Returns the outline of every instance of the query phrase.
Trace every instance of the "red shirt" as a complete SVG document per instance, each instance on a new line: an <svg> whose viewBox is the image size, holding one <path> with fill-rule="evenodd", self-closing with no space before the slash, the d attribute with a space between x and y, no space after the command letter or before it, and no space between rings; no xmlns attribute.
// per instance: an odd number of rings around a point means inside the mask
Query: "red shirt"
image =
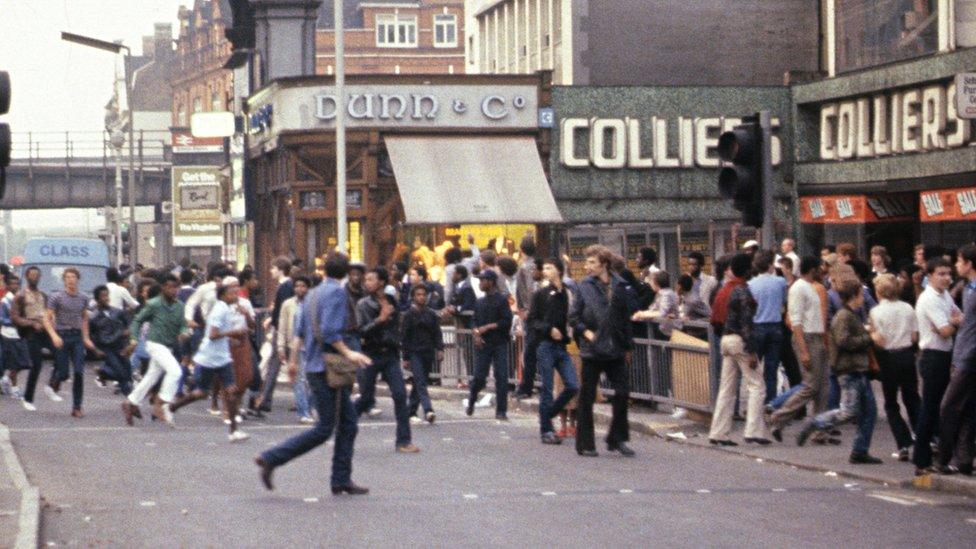
<svg viewBox="0 0 976 549"><path fill-rule="evenodd" d="M712 305L712 312L710 321L713 326L720 326L725 323L728 311L728 306L731 294L736 287L745 285L746 281L742 278L732 277L719 291Z"/></svg>

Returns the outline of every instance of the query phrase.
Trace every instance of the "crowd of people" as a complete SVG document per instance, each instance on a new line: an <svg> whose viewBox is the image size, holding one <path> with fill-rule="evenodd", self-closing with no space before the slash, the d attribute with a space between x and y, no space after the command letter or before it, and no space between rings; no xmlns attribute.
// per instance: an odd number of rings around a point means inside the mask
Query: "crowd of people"
<svg viewBox="0 0 976 549"><path fill-rule="evenodd" d="M389 387L396 420L394 451L409 454L421 452L412 440L411 426L437 419L428 388L434 368L444 357L443 324L453 323L471 336L474 352L460 385L468 390L463 412L473 416L493 371L496 420L506 422L510 389L520 399L539 393L540 442L554 446L573 436L579 456L597 457L592 411L602 375L612 388L612 420L605 440L606 450L630 457L628 414L630 371L635 338L669 339L678 329L701 336L701 322L710 322L722 368L708 442L728 447L742 382L745 387L745 443L765 445L780 441L790 421L802 419L796 443L840 444L838 424L854 421L858 426L849 460L854 463L880 463L869 451L877 412L871 381L880 380L898 459L913 460L918 473L972 473L976 358L976 246L950 251L927 247L894 270L884 247L872 248L870 262L861 261L850 243L824 249L820 257L797 257L792 240L785 240L778 255L750 240L741 252L715 259L712 277L703 254L694 251L686 257L687 272L675 278L658 267L656 250L643 247L635 259L640 273L629 270L626 259L597 244L585 249L585 277L575 281L567 275L568 257L539 258L532 238L524 238L515 257L479 249L469 237L468 251L456 246L443 249L442 280L432 280L423 261L395 261L390 268L351 263L346 255L334 251L309 268L301 261L279 256L269 267L274 296L265 301L257 271L216 262L201 270L190 264L160 269L108 269L105 283L88 296L78 290L79 271L68 268L62 274L63 289L46 296L39 288L41 271L27 267L22 278L5 270L0 302L4 393L18 397L25 411L36 411L35 394L47 348L55 366L42 390L50 401L62 402L61 385L72 378L71 416L83 418L85 356L98 358L97 384L121 394L121 418L132 427L149 401L149 418L173 426L177 410L209 398L211 413L226 422L230 443L249 439L241 424L270 412L279 375L292 382L296 420L312 427L255 458L264 484L272 490L272 471L336 435L332 477L333 493L362 494L369 490L351 482L352 458L359 416L376 414L376 383L381 378ZM518 365L510 363L511 340L523 338ZM518 370L519 381L510 387L513 370Z"/></svg>
<svg viewBox="0 0 976 549"><path fill-rule="evenodd" d="M893 455L900 461L913 461L916 474L973 474L974 453L973 421L976 411L976 245L948 251L938 246L917 246L913 258L894 264L883 246L870 248L870 262L858 258L854 244L844 243L824 248L819 257L796 257L793 240L784 240L779 254L749 242L741 253L717 259L718 288L711 300L711 323L719 334L722 361L720 387L710 428L709 443L726 446L738 444L729 438L741 380L746 393L744 442L763 445L783 441L783 431L792 420L800 420L796 443L841 444L839 424L855 421L857 428L850 455L851 464L876 464L882 461L869 452L877 416L874 381L880 382L887 419L896 444ZM809 403L812 414L804 418Z"/></svg>

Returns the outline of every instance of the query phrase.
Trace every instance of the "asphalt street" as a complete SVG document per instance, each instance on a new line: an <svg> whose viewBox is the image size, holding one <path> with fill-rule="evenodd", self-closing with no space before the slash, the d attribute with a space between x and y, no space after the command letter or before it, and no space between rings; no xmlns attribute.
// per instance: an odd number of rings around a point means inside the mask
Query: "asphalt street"
<svg viewBox="0 0 976 549"><path fill-rule="evenodd" d="M79 546L282 547L286 546L641 547L725 547L747 545L761 547L969 547L976 536L976 503L964 498L871 485L650 438L634 438L637 458L629 459L603 452L595 459L577 457L570 441L556 448L539 444L535 417L516 413L508 424L494 421L492 410L478 410L474 418L465 418L457 403L436 403L438 424L413 426L414 440L423 450L415 456L394 453L391 401L380 398L383 416L361 420L352 478L373 491L366 497L333 497L329 490L331 443L275 471L276 491L268 492L260 485L252 457L261 450L304 429L287 410L291 400L285 391L276 396L276 409L267 420L245 422L251 441L231 445L224 426L200 401L177 414L177 429L143 421L126 428L119 410L120 397L91 384L86 389L85 419L71 419L69 402L52 403L39 393L37 413L24 412L12 398L0 398L0 419L10 428L12 440L31 482L39 487L43 500L41 546Z"/></svg>

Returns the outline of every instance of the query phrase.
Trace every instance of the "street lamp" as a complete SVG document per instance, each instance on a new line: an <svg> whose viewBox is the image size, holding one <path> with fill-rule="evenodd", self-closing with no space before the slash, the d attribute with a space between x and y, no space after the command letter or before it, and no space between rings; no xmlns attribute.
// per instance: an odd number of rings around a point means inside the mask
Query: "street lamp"
<svg viewBox="0 0 976 549"><path fill-rule="evenodd" d="M125 93L129 112L128 135L129 157L128 194L129 218L129 225L132 237L130 251L133 265L137 262L137 240L134 236L135 226L135 181L134 158L134 113L131 76L131 52L130 48L120 43L110 42L67 32L61 32L61 39L65 41L118 54L125 50L124 68ZM121 191L118 187L121 183L121 169L117 160L117 191L120 199ZM119 236L118 245L118 254L121 259L121 239ZM121 143L117 149L119 160L121 157ZM119 213L116 218L120 217L121 203L119 199Z"/></svg>
<svg viewBox="0 0 976 549"><path fill-rule="evenodd" d="M110 132L110 144L116 153L115 172L116 215L114 217L114 226L116 249L116 267L120 266L124 261L122 234L121 226L122 196L122 177L121 172L122 148L125 142L125 137L124 133L117 129Z"/></svg>
<svg viewBox="0 0 976 549"><path fill-rule="evenodd" d="M335 117L336 135L336 159L337 163L336 184L336 208L338 247L340 252L347 252L348 232L346 197L346 133L345 108L337 108ZM344 8L342 0L334 0L335 58L335 79L336 97L345 98L344 33Z"/></svg>

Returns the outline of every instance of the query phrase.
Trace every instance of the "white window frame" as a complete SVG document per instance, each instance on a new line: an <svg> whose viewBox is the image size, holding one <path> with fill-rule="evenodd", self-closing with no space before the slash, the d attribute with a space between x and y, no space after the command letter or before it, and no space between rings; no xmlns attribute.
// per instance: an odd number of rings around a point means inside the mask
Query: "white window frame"
<svg viewBox="0 0 976 549"><path fill-rule="evenodd" d="M435 48L456 48L458 45L458 17L453 14L435 14L433 17L433 44ZM438 29L442 29L445 40L439 41L437 40ZM453 41L446 40L449 28L453 30Z"/></svg>
<svg viewBox="0 0 976 549"><path fill-rule="evenodd" d="M418 48L418 27L416 15L385 14L377 14L375 21L375 32L376 46L380 48ZM392 32L392 40L390 40Z"/></svg>

